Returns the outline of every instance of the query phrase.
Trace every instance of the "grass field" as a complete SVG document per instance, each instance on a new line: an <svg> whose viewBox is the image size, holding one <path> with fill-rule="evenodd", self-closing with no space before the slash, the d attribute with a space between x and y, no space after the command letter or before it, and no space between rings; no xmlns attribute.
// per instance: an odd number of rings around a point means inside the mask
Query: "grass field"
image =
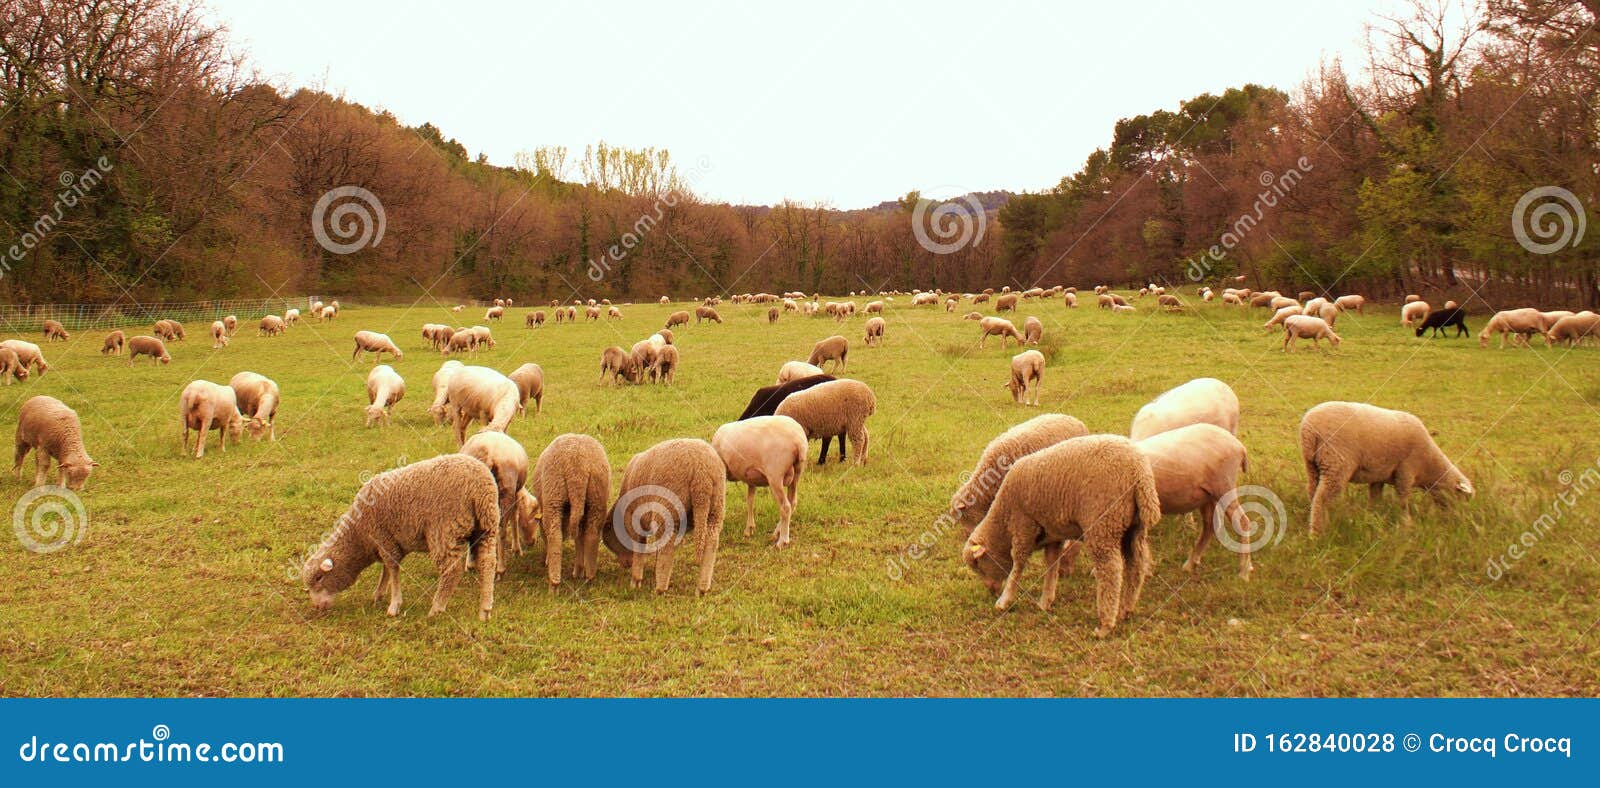
<svg viewBox="0 0 1600 788"><path fill-rule="evenodd" d="M330 529L368 474L455 449L451 434L425 414L438 355L421 348L420 324L478 322L432 305L407 309L348 306L333 325L305 324L276 339L257 338L250 314L230 348L214 352L198 323L161 368L98 355L102 331L45 347L50 374L0 390L4 429L25 397L49 393L77 409L98 470L81 496L89 517L80 542L48 555L29 552L8 535L0 559L0 695L1073 695L1592 695L1600 692L1599 505L1582 495L1599 455L1600 349L1480 350L1475 339L1415 340L1389 308L1340 319L1340 352L1282 354L1260 311L1206 305L1184 314L1115 315L1047 299L1022 305L1045 322L1049 361L1041 409L1017 407L1001 387L1014 349L976 349L976 324L900 299L890 305L885 347L861 346L861 322L787 316L769 327L765 307L723 305L724 325L691 325L676 332L683 359L677 386L597 387L599 351L643 338L661 325L669 306L625 305L623 321L523 329L520 305L495 329L499 347L470 361L508 371L527 360L541 363L548 379L543 414L514 422L509 432L535 455L560 432L587 432L605 444L617 480L629 456L668 437L711 437L786 360L805 357L814 341L838 332L851 338L850 372L878 393L867 466L807 468L790 550L767 546L777 508L763 490L755 539L742 537L744 487L732 484L714 591L697 598L685 550L670 595L630 590L613 556L602 549L598 580L549 593L530 552L499 583L493 620L478 622L470 579L439 618L425 616L435 574L425 555L404 563L405 613L391 620L370 598L375 567L323 614L312 610L297 574L300 557ZM1136 616L1105 641L1093 639L1092 579L1084 568L1065 582L1052 612L1036 609L1039 557L1027 576L1025 600L1003 615L959 559L960 533L937 533L921 558L889 570L931 527L984 445L1001 430L1043 411L1074 414L1097 432L1125 432L1136 408L1169 387L1198 376L1218 376L1238 391L1251 467L1244 480L1276 491L1289 513L1282 540L1259 551L1250 583L1235 578L1235 556L1214 545L1193 577L1180 570L1194 526L1168 517L1152 537L1158 565ZM1413 411L1478 487L1474 500L1445 510L1421 496L1413 525L1404 527L1392 492L1374 509L1360 487L1345 494L1325 535L1310 540L1296 428L1307 407L1340 398ZM247 368L275 379L284 391L276 443L245 442L197 461L179 451L177 396L188 379L226 380ZM366 363L349 361L355 329L386 331L402 345L408 392L389 428L362 428ZM1532 528L1537 533L1497 581L1486 568ZM27 478L2 480L13 501L29 489Z"/></svg>

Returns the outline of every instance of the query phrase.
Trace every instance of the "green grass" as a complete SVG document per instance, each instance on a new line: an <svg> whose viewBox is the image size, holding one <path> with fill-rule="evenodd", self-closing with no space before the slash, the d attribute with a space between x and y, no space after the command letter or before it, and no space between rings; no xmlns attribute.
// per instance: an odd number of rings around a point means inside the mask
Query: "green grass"
<svg viewBox="0 0 1600 788"><path fill-rule="evenodd" d="M696 598L685 550L670 595L632 590L606 550L595 583L550 594L530 552L498 585L494 619L477 622L470 579L439 618L425 615L435 575L424 555L404 562L405 614L391 620L370 599L374 568L324 614L312 610L297 576L298 562L351 501L365 474L455 449L448 430L428 420L429 379L441 358L420 348L420 324L471 320L437 308L347 308L334 325L305 324L276 339L256 338L251 314L230 348L213 352L198 323L164 368L99 356L99 331L46 347L50 374L0 391L7 424L25 397L49 393L77 409L99 468L82 497L91 518L81 543L41 556L7 536L0 554L0 695L1556 695L1600 693L1600 544L1594 500L1582 499L1498 582L1485 568L1555 503L1561 469L1579 474L1595 465L1600 350L1480 350L1474 339L1416 341L1388 309L1342 319L1340 352L1281 354L1261 312L1205 305L1186 314L1115 315L1051 300L1022 305L1042 318L1053 353L1040 410L1015 406L1002 386L1014 348L976 350L977 325L901 297L890 307L884 348L860 345L861 322L787 316L769 327L765 307L722 306L727 323L679 329L682 364L677 386L597 387L599 351L647 337L677 305L627 305L622 321L523 329L520 305L496 329L500 345L472 361L507 371L528 360L542 364L548 377L544 414L511 425L532 456L559 432L588 432L605 445L617 479L629 456L665 438L708 437L789 359L804 358L815 340L840 332L851 338L850 371L878 394L867 466L807 468L790 550L766 545L777 511L765 491L757 498L758 537L743 538L743 486L730 484L728 515L713 593ZM1083 570L1066 580L1051 613L1023 603L1003 615L959 559L959 533L935 533L926 554L892 579L889 564L928 531L988 439L1042 410L1074 414L1096 431L1125 432L1135 409L1167 388L1203 374L1227 380L1243 402L1241 437L1252 453L1245 481L1275 489L1290 513L1285 538L1257 554L1254 580L1236 579L1233 555L1214 545L1196 576L1181 572L1193 525L1167 518L1152 539L1158 563L1137 615L1106 641L1093 639L1092 578ZM1305 534L1306 495L1295 433L1306 408L1335 398L1412 410L1476 483L1478 496L1449 510L1419 499L1414 524L1403 527L1392 493L1374 509L1359 488L1335 506L1331 530L1314 541ZM177 393L193 377L222 382L245 368L273 377L284 390L276 444L248 442L194 461L178 449ZM350 334L361 328L390 332L408 353L394 363L410 387L389 428L362 428L366 363L350 364ZM1024 582L1028 601L1037 597L1039 558ZM3 481L15 500L28 482Z"/></svg>

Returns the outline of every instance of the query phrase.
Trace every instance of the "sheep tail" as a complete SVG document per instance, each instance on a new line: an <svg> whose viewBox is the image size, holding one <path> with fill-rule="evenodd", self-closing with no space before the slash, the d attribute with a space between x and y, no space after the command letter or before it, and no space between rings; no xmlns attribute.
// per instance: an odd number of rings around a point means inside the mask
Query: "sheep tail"
<svg viewBox="0 0 1600 788"><path fill-rule="evenodd" d="M1135 504L1135 527L1148 531L1154 528L1162 516L1160 502L1153 474L1147 473L1141 475L1134 488Z"/></svg>

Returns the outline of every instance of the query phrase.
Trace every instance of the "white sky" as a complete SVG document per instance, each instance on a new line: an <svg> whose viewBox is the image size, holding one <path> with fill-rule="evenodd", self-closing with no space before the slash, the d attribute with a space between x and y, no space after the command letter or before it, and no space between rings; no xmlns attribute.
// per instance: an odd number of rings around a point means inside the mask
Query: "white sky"
<svg viewBox="0 0 1600 788"><path fill-rule="evenodd" d="M1116 119L1175 106L1183 99L1252 81L1293 91L1325 55L1343 57L1353 73L1362 65L1363 24L1376 20L1366 3L1241 0L1206 2L819 2L797 4L625 2L431 2L210 0L210 7L265 76L284 87L319 86L371 107L388 109L410 126L428 121L497 164L512 164L515 152L553 143L580 151L592 141L668 148L684 171L706 162L692 183L702 197L739 203L771 203L787 198L845 208L867 207L917 188L932 196L988 189L1038 190L1077 170L1090 151L1108 144Z"/></svg>

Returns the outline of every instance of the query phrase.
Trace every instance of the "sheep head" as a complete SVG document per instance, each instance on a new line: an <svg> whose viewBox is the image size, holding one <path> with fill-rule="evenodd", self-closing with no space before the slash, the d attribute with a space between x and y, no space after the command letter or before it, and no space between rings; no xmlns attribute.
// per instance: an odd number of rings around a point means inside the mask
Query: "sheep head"
<svg viewBox="0 0 1600 788"><path fill-rule="evenodd" d="M85 457L83 462L68 464L60 464L60 469L63 485L74 491L82 490L94 468L99 467L99 463Z"/></svg>
<svg viewBox="0 0 1600 788"><path fill-rule="evenodd" d="M973 572L977 574L987 589L993 594L999 595L1004 581L1011 569L1009 552L1002 550L989 550L977 537L976 532L964 545L962 551L962 559Z"/></svg>

